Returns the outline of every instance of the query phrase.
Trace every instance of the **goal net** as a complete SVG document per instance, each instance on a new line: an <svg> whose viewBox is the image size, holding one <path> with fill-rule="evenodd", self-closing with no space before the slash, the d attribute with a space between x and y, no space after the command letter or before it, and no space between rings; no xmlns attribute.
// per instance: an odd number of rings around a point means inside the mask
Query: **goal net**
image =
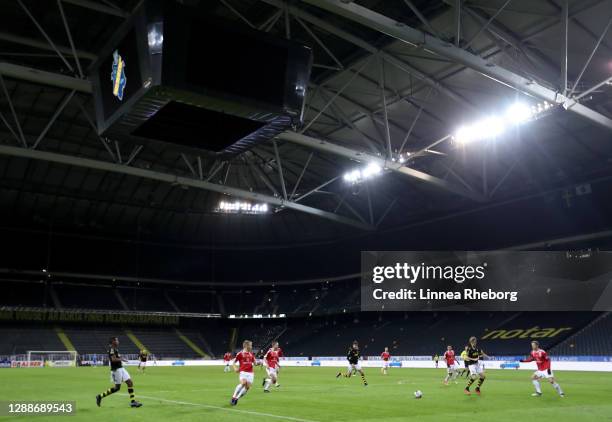
<svg viewBox="0 0 612 422"><path fill-rule="evenodd" d="M77 351L27 351L27 359L29 366L38 366L61 367L72 367L76 366Z"/></svg>

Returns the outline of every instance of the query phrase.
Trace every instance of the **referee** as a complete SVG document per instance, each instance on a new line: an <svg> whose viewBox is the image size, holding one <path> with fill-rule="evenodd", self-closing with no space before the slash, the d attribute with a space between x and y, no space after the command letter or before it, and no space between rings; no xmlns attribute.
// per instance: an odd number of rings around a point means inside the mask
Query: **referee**
<svg viewBox="0 0 612 422"><path fill-rule="evenodd" d="M469 363L467 359L467 354L468 346L465 346L463 351L462 351L460 355L462 362L463 360L464 366L465 367L462 371L461 376L465 375L467 379L469 372Z"/></svg>

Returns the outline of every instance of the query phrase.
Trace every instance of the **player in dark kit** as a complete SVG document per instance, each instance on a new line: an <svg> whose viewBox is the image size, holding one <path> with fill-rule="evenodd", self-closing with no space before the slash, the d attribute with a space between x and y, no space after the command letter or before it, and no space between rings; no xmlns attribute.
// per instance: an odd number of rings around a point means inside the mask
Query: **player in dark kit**
<svg viewBox="0 0 612 422"><path fill-rule="evenodd" d="M117 337L111 338L108 352L111 371L111 381L114 385L114 387L110 388L101 394L96 396L96 403L99 408L103 398L120 390L122 382L125 382L128 387L128 392L131 400L130 407L142 407L141 403L135 400L134 394L133 383L128 372L123 368L122 363L123 361L118 350L119 341Z"/></svg>
<svg viewBox="0 0 612 422"><path fill-rule="evenodd" d="M347 356L348 363L347 372L343 375L347 378L351 377L353 371L359 372L364 386L368 385L366 380L365 375L359 363L360 353L358 342L354 341L351 347L348 351ZM340 378L343 374L340 371L335 378Z"/></svg>
<svg viewBox="0 0 612 422"><path fill-rule="evenodd" d="M475 390L476 394L480 395L480 389L486 378L484 366L481 361L482 358L488 358L489 356L485 354L483 350L478 347L476 337L471 337L469 340L466 359L470 373L470 377L464 391L466 395L471 395L470 389L471 385L478 379L478 383Z"/></svg>
<svg viewBox="0 0 612 422"><path fill-rule="evenodd" d="M138 366L138 370L142 372L144 375L144 372L146 368L148 357L148 352L144 349L142 349L139 353L139 359L140 361Z"/></svg>
<svg viewBox="0 0 612 422"><path fill-rule="evenodd" d="M276 347L279 359L279 360L277 363L277 373L279 373L281 368L280 363L280 359L284 357L283 351L281 347L279 345L278 341L274 341L272 344L272 347Z"/></svg>

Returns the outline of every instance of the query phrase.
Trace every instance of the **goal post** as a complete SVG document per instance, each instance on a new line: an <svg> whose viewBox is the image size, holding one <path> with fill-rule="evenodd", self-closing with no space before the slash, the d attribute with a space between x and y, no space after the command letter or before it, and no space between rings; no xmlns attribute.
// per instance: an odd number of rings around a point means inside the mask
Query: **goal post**
<svg viewBox="0 0 612 422"><path fill-rule="evenodd" d="M77 351L33 351L27 351L27 359L28 365L32 367L35 366L64 367L76 367Z"/></svg>

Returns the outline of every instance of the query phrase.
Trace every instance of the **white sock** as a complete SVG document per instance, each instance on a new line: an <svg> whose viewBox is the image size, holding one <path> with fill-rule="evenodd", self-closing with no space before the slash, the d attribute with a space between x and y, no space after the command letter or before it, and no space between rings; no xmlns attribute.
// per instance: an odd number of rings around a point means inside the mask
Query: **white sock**
<svg viewBox="0 0 612 422"><path fill-rule="evenodd" d="M538 394L541 394L541 386L539 381L537 380L532 380L533 386L534 384L535 389Z"/></svg>
<svg viewBox="0 0 612 422"><path fill-rule="evenodd" d="M240 391L238 396L236 397L238 398L242 397L247 394L248 389L244 387L243 387L241 391Z"/></svg>
<svg viewBox="0 0 612 422"><path fill-rule="evenodd" d="M268 390L270 386L271 382L272 381L268 378L265 379L264 390Z"/></svg>
<svg viewBox="0 0 612 422"><path fill-rule="evenodd" d="M233 396L233 398L239 398L240 396L240 394L243 388L243 385L241 384L239 384L235 389Z"/></svg>
<svg viewBox="0 0 612 422"><path fill-rule="evenodd" d="M551 385L555 388L555 389L559 395L563 395L564 394L559 384L557 383L555 383Z"/></svg>

